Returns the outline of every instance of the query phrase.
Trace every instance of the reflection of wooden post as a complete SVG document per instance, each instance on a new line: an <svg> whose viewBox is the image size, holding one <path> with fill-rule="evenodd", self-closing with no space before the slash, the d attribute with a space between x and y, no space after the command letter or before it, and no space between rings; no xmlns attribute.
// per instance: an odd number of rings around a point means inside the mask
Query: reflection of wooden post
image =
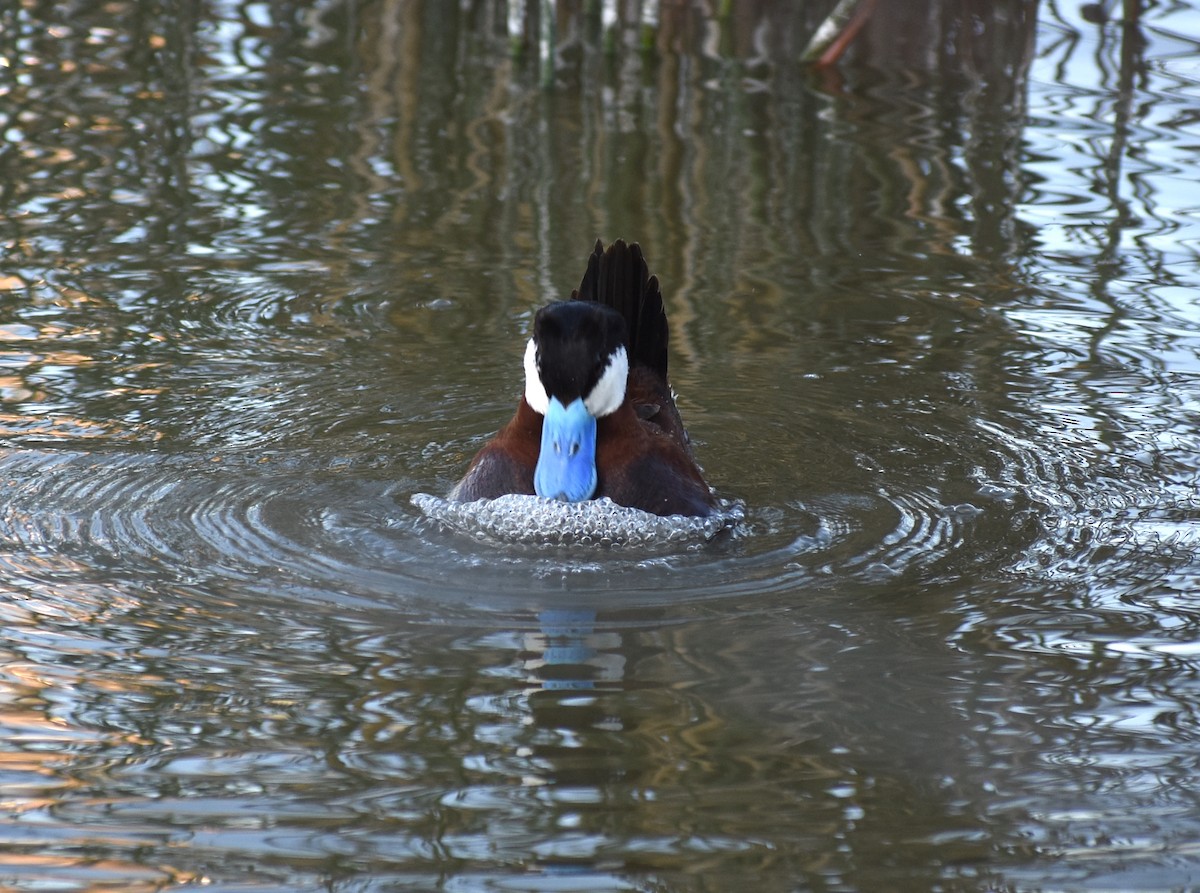
<svg viewBox="0 0 1200 893"><path fill-rule="evenodd" d="M802 62L825 66L834 64L841 56L868 19L876 0L839 0L835 8L820 25L801 55Z"/></svg>
<svg viewBox="0 0 1200 893"><path fill-rule="evenodd" d="M617 35L619 19L617 8L617 0L603 0L601 7L601 19L604 48L609 52L615 52L617 48Z"/></svg>
<svg viewBox="0 0 1200 893"><path fill-rule="evenodd" d="M645 0L641 10L639 26L640 30L640 45L643 50L650 50L654 47L659 26L659 0Z"/></svg>
<svg viewBox="0 0 1200 893"><path fill-rule="evenodd" d="M525 45L525 0L510 0L507 4L507 27L510 47L510 51L515 55L521 53Z"/></svg>
<svg viewBox="0 0 1200 893"><path fill-rule="evenodd" d="M555 0L542 0L540 11L538 52L542 87L547 88L553 86L555 71L555 59L556 19Z"/></svg>

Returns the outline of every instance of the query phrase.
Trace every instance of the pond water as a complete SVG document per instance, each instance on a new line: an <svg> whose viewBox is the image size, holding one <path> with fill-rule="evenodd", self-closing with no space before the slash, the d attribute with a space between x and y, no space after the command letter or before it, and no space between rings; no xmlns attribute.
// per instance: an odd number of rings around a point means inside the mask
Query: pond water
<svg viewBox="0 0 1200 893"><path fill-rule="evenodd" d="M607 22L609 4L562 3L554 26L492 2L25 2L0 11L0 482L0 888L16 891L234 891L731 890L750 879L763 891L1184 890L1200 886L1200 194L1200 12L1187 3L1150 3L1137 19L1095 21L1099 5L959 1L876 11L836 66L811 70L796 60L831 3L663 4ZM657 548L539 548L482 541L426 519L411 497L445 493L515 405L532 311L576 286L595 238L639 240L663 284L672 331L671 378L706 474L721 496L745 504L745 521L712 541Z"/></svg>

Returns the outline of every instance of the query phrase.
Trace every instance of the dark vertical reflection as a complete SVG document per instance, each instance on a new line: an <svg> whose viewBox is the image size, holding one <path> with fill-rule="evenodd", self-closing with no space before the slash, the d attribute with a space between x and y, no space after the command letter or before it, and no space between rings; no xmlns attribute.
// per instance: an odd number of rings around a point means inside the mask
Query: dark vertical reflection
<svg viewBox="0 0 1200 893"><path fill-rule="evenodd" d="M105 872L155 887L248 878L266 890L518 887L729 889L750 877L767 890L1003 889L1181 877L1195 839L1195 243L1165 239L1188 213L1159 200L1157 182L1185 183L1194 82L1177 74L1178 95L1152 95L1151 25L1127 12L1095 34L1070 33L1053 7L1026 0L878 4L838 65L818 71L796 62L831 3L554 3L554 55L538 57L549 3L518 19L501 2L28 2L0 6L0 668L7 779L5 840L64 889ZM639 239L667 289L673 375L698 451L722 494L745 499L750 520L743 536L679 554L567 557L485 546L417 523L405 498L444 487L512 407L531 309L576 283L596 237ZM1073 83L1072 54L1094 46L1097 84ZM1036 58L1037 14L1056 16ZM1060 84L1029 84L1058 60Z"/></svg>

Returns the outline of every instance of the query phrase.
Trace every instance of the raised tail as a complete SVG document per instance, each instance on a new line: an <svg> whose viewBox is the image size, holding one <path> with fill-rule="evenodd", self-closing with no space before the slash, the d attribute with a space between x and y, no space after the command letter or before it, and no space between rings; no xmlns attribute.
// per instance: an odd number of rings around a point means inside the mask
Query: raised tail
<svg viewBox="0 0 1200 893"><path fill-rule="evenodd" d="M625 318L629 339L630 366L641 365L648 367L665 381L667 377L668 326L657 277L651 275L639 245L617 240L606 250L598 239L579 288L571 293L571 300L593 301L612 307Z"/></svg>

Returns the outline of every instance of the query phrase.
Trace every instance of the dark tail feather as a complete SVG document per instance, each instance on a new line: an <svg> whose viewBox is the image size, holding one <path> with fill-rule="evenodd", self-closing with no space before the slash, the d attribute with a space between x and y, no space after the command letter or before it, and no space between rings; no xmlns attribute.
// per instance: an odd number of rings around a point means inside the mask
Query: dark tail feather
<svg viewBox="0 0 1200 893"><path fill-rule="evenodd" d="M667 373L668 327L659 284L656 276L651 276L639 245L617 240L606 250L598 239L580 287L570 295L573 300L593 301L612 307L624 317L629 334L630 364L648 366L665 380Z"/></svg>

